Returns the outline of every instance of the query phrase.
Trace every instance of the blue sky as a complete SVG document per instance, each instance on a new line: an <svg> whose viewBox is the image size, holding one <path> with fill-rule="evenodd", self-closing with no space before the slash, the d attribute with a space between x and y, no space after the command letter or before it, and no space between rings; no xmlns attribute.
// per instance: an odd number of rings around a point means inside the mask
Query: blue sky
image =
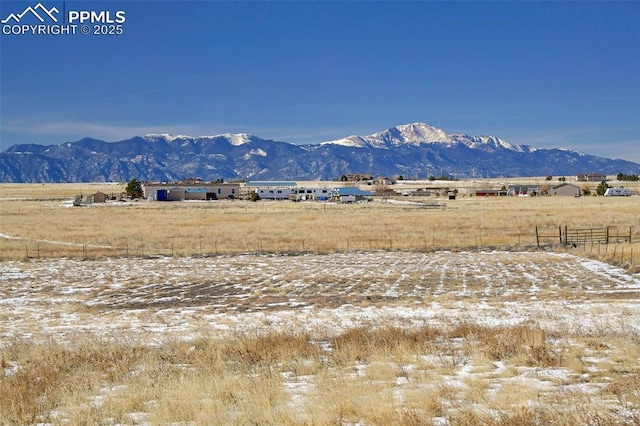
<svg viewBox="0 0 640 426"><path fill-rule="evenodd" d="M90 137L111 141L149 133L169 133L195 136L239 132L296 143L315 143L354 134L370 134L400 124L422 121L453 133L496 135L512 143L527 144L542 148L563 147L591 154L640 162L640 2L224 2L202 1L42 1L43 6L60 10L125 11L122 35L0 35L0 149L19 143L55 144ZM0 5L1 19L38 3L2 1Z"/></svg>

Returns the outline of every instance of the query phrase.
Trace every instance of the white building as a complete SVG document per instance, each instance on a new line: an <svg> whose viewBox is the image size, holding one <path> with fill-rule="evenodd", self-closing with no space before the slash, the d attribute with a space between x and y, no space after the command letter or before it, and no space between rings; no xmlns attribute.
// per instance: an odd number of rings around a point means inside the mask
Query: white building
<svg viewBox="0 0 640 426"><path fill-rule="evenodd" d="M239 184L216 183L204 184L157 183L145 183L143 187L145 198L156 201L172 201L195 200L208 200L231 199L237 198L239 193L240 188Z"/></svg>
<svg viewBox="0 0 640 426"><path fill-rule="evenodd" d="M331 194L331 190L327 188L294 188L290 198L294 201L304 201L308 200L319 201L329 201Z"/></svg>
<svg viewBox="0 0 640 426"><path fill-rule="evenodd" d="M256 191L260 199L281 200L288 200L292 192L292 188L257 188Z"/></svg>

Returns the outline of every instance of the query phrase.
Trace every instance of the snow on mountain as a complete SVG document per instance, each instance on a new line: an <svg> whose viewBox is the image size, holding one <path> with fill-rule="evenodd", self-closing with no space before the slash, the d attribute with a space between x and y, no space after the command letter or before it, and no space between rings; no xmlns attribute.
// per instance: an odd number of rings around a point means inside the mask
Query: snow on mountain
<svg viewBox="0 0 640 426"><path fill-rule="evenodd" d="M403 175L417 178L442 174L471 177L479 170L486 176L525 176L568 175L593 172L608 174L640 174L640 164L622 160L613 160L564 149L538 149L525 145L512 144L494 136L474 136L450 133L425 123L416 122L397 126L366 136L354 135L322 143L303 145L264 139L245 133L225 134L195 138L184 135L154 134L113 142L106 142L90 138L48 146L33 144L13 145L0 153L0 182L66 182L127 181L134 177L141 180L167 181L196 176L206 180L227 179L276 180L332 180L348 173L370 173L377 176Z"/></svg>
<svg viewBox="0 0 640 426"><path fill-rule="evenodd" d="M356 135L352 135L345 138L324 142L320 143L321 146L330 145L339 145L349 147L365 147L369 145L368 141L364 138Z"/></svg>
<svg viewBox="0 0 640 426"><path fill-rule="evenodd" d="M250 134L242 133L235 134L227 133L218 135L194 137L186 135L174 135L166 133L160 134L152 134L144 135L144 139L145 139L151 142L155 142L162 139L168 142L173 142L177 140L191 141L200 140L205 140L226 139L232 146L239 146L250 142L256 137Z"/></svg>
<svg viewBox="0 0 640 426"><path fill-rule="evenodd" d="M262 149L253 149L249 151L250 156L251 155L267 157L267 153Z"/></svg>
<svg viewBox="0 0 640 426"><path fill-rule="evenodd" d="M524 145L517 145L509 143L495 136L470 136L462 134L453 134L425 123L418 122L396 126L381 132L366 136L360 136L354 135L344 138L322 143L321 145L340 145L350 147L364 147L388 149L400 146L411 145L418 146L424 144L440 144L448 146L453 146L457 144L462 144L474 149L480 148L485 150L494 149L506 149L518 152L531 152L530 148Z"/></svg>
<svg viewBox="0 0 640 426"><path fill-rule="evenodd" d="M373 139L384 140L395 146L407 144L413 144L418 145L424 143L455 143L455 137L441 129L431 126L425 123L418 122L404 125L400 125L379 133L369 136Z"/></svg>
<svg viewBox="0 0 640 426"><path fill-rule="evenodd" d="M475 136L471 137L464 135L465 140L464 143L471 148L486 148L488 147L496 149L504 148L512 151L521 152L532 152L536 149L525 145L518 145L509 143L497 137L493 136Z"/></svg>
<svg viewBox="0 0 640 426"><path fill-rule="evenodd" d="M229 140L230 143L235 146L240 146L250 142L254 137L251 135L244 133L236 134L232 134L229 133L225 134L219 135Z"/></svg>
<svg viewBox="0 0 640 426"><path fill-rule="evenodd" d="M361 136L353 135L346 138L325 142L322 144L330 144L354 147L365 147L389 149L390 148L408 144L417 145L424 143L432 143L436 142L449 143L455 142L455 139L447 132L424 123L413 123L411 124L397 126L368 136Z"/></svg>
<svg viewBox="0 0 640 426"><path fill-rule="evenodd" d="M161 139L164 139L165 141L172 142L179 139L181 140L188 139L193 139L189 136L185 135L174 135L165 133L163 134L155 134L151 133L144 136L144 139L151 142L155 142Z"/></svg>
<svg viewBox="0 0 640 426"><path fill-rule="evenodd" d="M339 139L320 143L319 146L334 145L340 145L345 147L390 149L395 147L407 145L442 144L450 146L461 143L471 148L498 149L502 148L518 152L532 152L528 146L511 144L495 136L470 136L462 134L453 134L425 123L417 122L408 124L396 126L389 129L366 136L353 135ZM195 138L185 135L175 135L164 133L162 134L147 134L144 138L151 142L163 139L168 142L179 140L185 141L224 139L234 146L239 146L249 143L257 137L246 133L228 133L210 136L202 136Z"/></svg>

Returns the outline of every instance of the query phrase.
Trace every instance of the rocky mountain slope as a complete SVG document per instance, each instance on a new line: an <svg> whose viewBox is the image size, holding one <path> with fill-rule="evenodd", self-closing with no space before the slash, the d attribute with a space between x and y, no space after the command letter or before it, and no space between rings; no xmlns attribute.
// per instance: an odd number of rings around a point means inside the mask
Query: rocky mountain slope
<svg viewBox="0 0 640 426"><path fill-rule="evenodd" d="M0 153L0 182L71 182L126 181L134 178L151 181L173 181L196 176L205 180L226 179L269 180L332 180L348 173L370 173L375 176L402 176L409 178L446 175L456 177L489 176L522 176L571 175L593 172L605 174L640 174L640 164L622 160L614 160L562 149L538 149L525 145L513 145L494 136L472 136L448 133L422 122L398 126L367 136L351 136L318 144L304 145L264 139L249 134L228 134L198 137L152 134L116 142L107 142L89 138L50 146L32 144L14 145Z"/></svg>

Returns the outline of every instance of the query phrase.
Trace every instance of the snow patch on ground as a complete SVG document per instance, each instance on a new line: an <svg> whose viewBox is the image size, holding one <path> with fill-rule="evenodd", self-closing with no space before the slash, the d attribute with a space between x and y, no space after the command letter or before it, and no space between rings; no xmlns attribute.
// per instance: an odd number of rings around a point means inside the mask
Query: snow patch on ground
<svg viewBox="0 0 640 426"><path fill-rule="evenodd" d="M172 337L194 338L204 330L221 333L249 329L286 329L294 325L311 329L324 327L338 331L362 324L444 325L469 322L491 326L516 324L533 321L550 330L594 330L607 326L613 331L637 330L640 324L625 319L640 316L637 294L640 287L639 280L609 265L564 254L529 252L442 252L432 253L386 252L363 252L289 256L248 254L202 258L180 258L79 260L69 259L0 262L0 346L13 338L39 336L64 340L79 332L100 335L125 332L159 343Z"/></svg>

